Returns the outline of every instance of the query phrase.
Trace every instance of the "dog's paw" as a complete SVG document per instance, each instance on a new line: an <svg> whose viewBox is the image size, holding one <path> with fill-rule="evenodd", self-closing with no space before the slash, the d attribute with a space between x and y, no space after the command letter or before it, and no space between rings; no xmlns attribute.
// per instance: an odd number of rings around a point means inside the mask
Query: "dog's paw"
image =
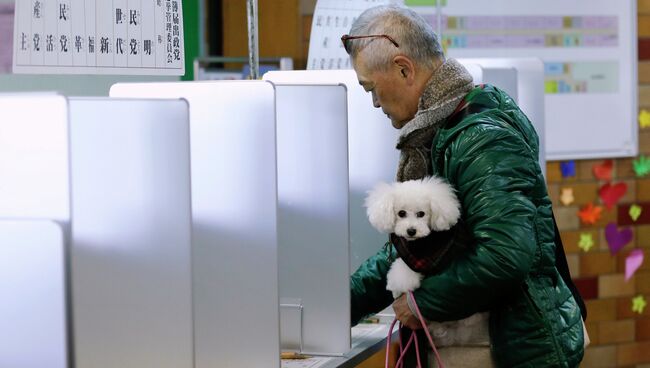
<svg viewBox="0 0 650 368"><path fill-rule="evenodd" d="M386 289L392 292L394 299L404 293L415 290L419 287L423 276L409 268L402 259L398 259L392 264L387 276L387 284Z"/></svg>

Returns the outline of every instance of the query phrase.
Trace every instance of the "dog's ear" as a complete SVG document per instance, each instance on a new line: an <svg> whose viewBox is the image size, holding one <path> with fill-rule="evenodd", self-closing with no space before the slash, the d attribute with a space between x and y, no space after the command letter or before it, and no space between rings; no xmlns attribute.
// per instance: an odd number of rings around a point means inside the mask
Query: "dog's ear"
<svg viewBox="0 0 650 368"><path fill-rule="evenodd" d="M365 205L367 208L367 214L370 222L378 231L386 233L390 233L393 231L395 223L393 186L383 183L379 183L373 190L369 191L368 196L365 201Z"/></svg>
<svg viewBox="0 0 650 368"><path fill-rule="evenodd" d="M429 193L431 211L430 220L430 226L432 230L439 231L448 230L457 223L460 217L460 204L456 196L453 188L443 180L435 177L423 179L423 183L427 186Z"/></svg>

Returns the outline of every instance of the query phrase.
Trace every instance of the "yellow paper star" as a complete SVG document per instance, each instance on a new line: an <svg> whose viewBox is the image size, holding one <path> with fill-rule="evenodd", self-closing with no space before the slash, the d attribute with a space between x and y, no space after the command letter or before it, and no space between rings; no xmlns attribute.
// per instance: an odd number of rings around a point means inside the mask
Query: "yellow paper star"
<svg viewBox="0 0 650 368"><path fill-rule="evenodd" d="M591 233L581 233L580 236L579 246L584 252L588 252L594 245L593 237Z"/></svg>
<svg viewBox="0 0 650 368"><path fill-rule="evenodd" d="M632 299L633 306L632 304L632 311L638 313L638 314L642 314L647 304L647 303L643 295L639 295Z"/></svg>
<svg viewBox="0 0 650 368"><path fill-rule="evenodd" d="M641 128L645 128L650 127L650 112L649 112L644 109L644 110L641 111L639 115L639 120L640 126Z"/></svg>
<svg viewBox="0 0 650 368"><path fill-rule="evenodd" d="M642 212L642 207L639 206L635 204L631 206L629 210L629 214L631 218L633 221L637 221L640 216Z"/></svg>
<svg viewBox="0 0 650 368"><path fill-rule="evenodd" d="M561 191L561 195L560 200L563 205L568 206L574 202L573 188L562 188Z"/></svg>

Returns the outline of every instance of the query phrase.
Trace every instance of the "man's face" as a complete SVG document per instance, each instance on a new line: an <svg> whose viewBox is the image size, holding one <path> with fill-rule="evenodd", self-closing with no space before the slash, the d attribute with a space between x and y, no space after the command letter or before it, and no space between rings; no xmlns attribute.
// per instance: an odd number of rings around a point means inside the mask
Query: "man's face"
<svg viewBox="0 0 650 368"><path fill-rule="evenodd" d="M367 66L365 50L362 50L353 61L353 66L358 78L359 82L364 89L372 94L373 103L376 108L381 108L384 113L389 117L393 125L396 129L400 129L416 115L419 101L419 94L407 80L403 74L401 68L395 63L391 64L387 70L370 70Z"/></svg>

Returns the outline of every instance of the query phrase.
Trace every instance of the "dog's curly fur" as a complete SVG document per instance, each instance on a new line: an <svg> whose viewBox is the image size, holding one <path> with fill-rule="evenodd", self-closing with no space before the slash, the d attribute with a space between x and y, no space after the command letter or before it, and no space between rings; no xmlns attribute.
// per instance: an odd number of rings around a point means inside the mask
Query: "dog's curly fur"
<svg viewBox="0 0 650 368"><path fill-rule="evenodd" d="M453 188L441 178L435 177L428 177L423 179L392 183L393 184L380 183L370 192L365 202L370 223L378 230L385 233L393 233L410 241L428 236L433 231L443 231L448 230L457 223L460 217L460 205ZM418 288L423 276L412 270L401 259L397 259L392 265L387 275L387 290L391 291L395 298L404 293Z"/></svg>

